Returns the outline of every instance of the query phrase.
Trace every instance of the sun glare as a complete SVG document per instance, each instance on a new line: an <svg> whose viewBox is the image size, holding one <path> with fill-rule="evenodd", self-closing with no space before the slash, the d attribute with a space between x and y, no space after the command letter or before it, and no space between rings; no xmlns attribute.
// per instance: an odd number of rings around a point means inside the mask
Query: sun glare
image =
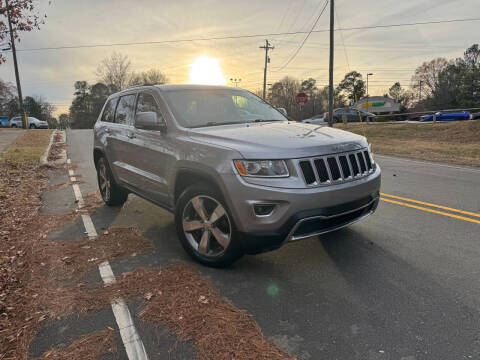
<svg viewBox="0 0 480 360"><path fill-rule="evenodd" d="M201 56L196 58L190 66L190 74L189 72L190 83L194 84L213 85L224 85L227 83L226 78L223 72L219 63L220 61L219 59L211 58L207 56Z"/></svg>

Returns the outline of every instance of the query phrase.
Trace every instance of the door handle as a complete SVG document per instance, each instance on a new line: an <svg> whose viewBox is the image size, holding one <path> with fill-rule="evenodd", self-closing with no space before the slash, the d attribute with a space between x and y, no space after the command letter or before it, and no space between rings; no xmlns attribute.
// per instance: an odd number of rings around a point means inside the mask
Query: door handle
<svg viewBox="0 0 480 360"><path fill-rule="evenodd" d="M111 132L110 128L106 127L104 129L106 133L111 133Z"/></svg>
<svg viewBox="0 0 480 360"><path fill-rule="evenodd" d="M132 133L128 133L127 136L128 138L132 139L136 137L134 133L130 132Z"/></svg>

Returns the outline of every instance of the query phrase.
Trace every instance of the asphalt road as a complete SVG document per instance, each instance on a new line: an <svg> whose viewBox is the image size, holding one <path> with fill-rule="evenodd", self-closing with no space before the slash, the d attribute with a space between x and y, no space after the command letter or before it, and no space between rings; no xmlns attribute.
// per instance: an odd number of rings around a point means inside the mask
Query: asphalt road
<svg viewBox="0 0 480 360"><path fill-rule="evenodd" d="M111 262L113 271L116 275L141 267L162 266L179 262L189 263L214 282L221 294L237 306L252 314L266 335L280 347L302 359L396 359L405 360L434 359L480 359L480 218L474 215L480 213L480 170L380 156L376 156L383 171L383 197L376 214L359 223L335 233L290 244L275 252L245 257L228 270L214 270L197 265L185 254L177 239L171 214L131 194L123 209L102 209L91 218L98 229L121 225L136 226L155 243L155 253ZM114 324L111 312L105 311L89 320L73 317L43 329L30 348L35 355L78 334ZM87 129L67 132L68 157L79 166L76 172L84 183L79 187L84 195L97 191L96 177L92 159L92 132ZM189 343L168 352L168 347L176 340L170 334L149 328L138 319L134 320L151 359L191 359ZM54 212L74 205L72 189L45 194L45 212ZM51 237L74 238L85 231L79 223L57 232ZM137 304L129 304L130 310L134 315ZM91 273L91 281L100 281L97 275ZM424 202L429 205L412 202L404 198ZM474 214L459 213L457 208ZM53 175L52 181L61 181ZM434 205L452 208L448 210Z"/></svg>

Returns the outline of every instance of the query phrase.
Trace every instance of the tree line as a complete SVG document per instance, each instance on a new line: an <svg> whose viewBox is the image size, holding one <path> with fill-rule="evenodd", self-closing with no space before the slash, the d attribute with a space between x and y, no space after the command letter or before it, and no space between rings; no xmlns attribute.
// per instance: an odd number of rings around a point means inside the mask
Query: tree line
<svg viewBox="0 0 480 360"><path fill-rule="evenodd" d="M478 44L474 44L465 51L463 57L450 60L443 58L436 58L426 62L417 67L411 78L411 86L406 88L399 82L395 82L383 96L393 99L400 104L400 112L409 112L458 108L480 108L480 50ZM275 106L284 107L292 118L297 119L307 118L328 111L328 87L316 87L316 80L312 78L303 81L288 76L272 84L268 91L267 99ZM366 84L360 72L352 71L345 75L341 82L334 89L334 108L347 106L367 96ZM295 103L295 95L299 92L304 92L308 94L310 99L306 106L300 106Z"/></svg>
<svg viewBox="0 0 480 360"><path fill-rule="evenodd" d="M405 87L399 82L395 82L384 95L400 103L401 112L409 112L455 108L474 108L480 106L480 50L478 44L474 44L465 51L462 57L455 59L436 58L425 62L416 68L411 78L411 86ZM25 109L28 115L47 121L51 127L92 128L105 102L109 95L134 85L168 83L168 77L156 68L141 72L132 71L132 65L128 57L118 53L114 53L100 62L96 70L97 83L90 84L86 81L75 81L74 86L74 98L68 112L60 115L58 119L54 118L55 107L43 98L28 96L24 99ZM272 84L268 90L267 100L275 106L285 108L290 116L295 119L302 119L328 111L328 87L318 87L315 79L311 78L301 81L290 76ZM354 71L348 72L335 88L334 95L334 108L348 106L367 95L366 83L361 73ZM0 79L0 107L1 115L11 118L20 114L15 86ZM300 92L308 93L310 99L306 106L300 106L295 103L295 95ZM257 91L257 96L262 92Z"/></svg>
<svg viewBox="0 0 480 360"><path fill-rule="evenodd" d="M112 55L104 59L99 65L96 71L96 75L98 82L94 84L90 84L86 81L76 81L74 84L74 98L69 109L69 113L60 115L59 120L69 122L71 128L92 128L99 115L102 108L109 96L114 93L135 85L152 84L163 84L168 82L166 75L157 69L151 69L146 71L140 72L133 71L131 62L127 56L114 52Z"/></svg>

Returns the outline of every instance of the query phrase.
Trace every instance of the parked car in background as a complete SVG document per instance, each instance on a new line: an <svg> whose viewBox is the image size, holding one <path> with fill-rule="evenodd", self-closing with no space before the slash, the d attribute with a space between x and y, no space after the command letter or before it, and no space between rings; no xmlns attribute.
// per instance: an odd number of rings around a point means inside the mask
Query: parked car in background
<svg viewBox="0 0 480 360"><path fill-rule="evenodd" d="M436 119L436 121L456 121L469 120L471 116L469 112L465 111L461 112L451 113L445 113L439 112L435 113ZM433 114L428 115L422 116L420 121L424 122L433 121Z"/></svg>
<svg viewBox="0 0 480 360"><path fill-rule="evenodd" d="M480 112L475 112L477 113L471 113L471 119L474 120L480 119Z"/></svg>
<svg viewBox="0 0 480 360"><path fill-rule="evenodd" d="M341 123L345 121L348 122L376 121L376 115L372 113L359 110L353 107L347 107L343 108L334 109L333 113L334 123Z"/></svg>
<svg viewBox="0 0 480 360"><path fill-rule="evenodd" d="M9 127L9 121L8 117L0 117L0 127Z"/></svg>
<svg viewBox="0 0 480 360"><path fill-rule="evenodd" d="M48 123L45 121L43 121L33 117L28 117L28 125L27 123L28 128L33 129L48 129ZM18 117L15 117L10 120L10 127L13 128L21 128L23 127L22 123L22 119L19 115Z"/></svg>
<svg viewBox="0 0 480 360"><path fill-rule="evenodd" d="M303 123L306 123L320 125L328 125L328 121L323 114L320 114L313 116L310 118L308 118L300 121Z"/></svg>
<svg viewBox="0 0 480 360"><path fill-rule="evenodd" d="M369 143L365 137L341 130L290 121L281 112L250 92L237 88L195 85L161 85L132 87L109 97L94 127L93 159L97 172L99 190L104 201L108 206L123 205L130 191L174 213L178 238L186 251L196 260L210 266L225 266L240 258L244 254L254 254L277 249L287 243L337 230L356 222L373 213L378 205L381 173L379 166L374 162Z"/></svg>

